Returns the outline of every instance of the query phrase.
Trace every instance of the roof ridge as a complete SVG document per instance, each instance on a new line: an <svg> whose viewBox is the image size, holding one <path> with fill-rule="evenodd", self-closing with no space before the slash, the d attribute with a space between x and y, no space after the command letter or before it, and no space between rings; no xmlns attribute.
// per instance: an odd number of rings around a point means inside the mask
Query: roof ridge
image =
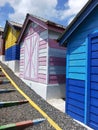
<svg viewBox="0 0 98 130"><path fill-rule="evenodd" d="M56 22L52 21L48 19L46 19L42 17L28 13L26 14L29 15L38 19L48 24L49 23L51 23L59 27L65 28L67 27Z"/></svg>
<svg viewBox="0 0 98 130"><path fill-rule="evenodd" d="M22 25L23 24L15 21L11 21L9 20L8 22L14 23Z"/></svg>

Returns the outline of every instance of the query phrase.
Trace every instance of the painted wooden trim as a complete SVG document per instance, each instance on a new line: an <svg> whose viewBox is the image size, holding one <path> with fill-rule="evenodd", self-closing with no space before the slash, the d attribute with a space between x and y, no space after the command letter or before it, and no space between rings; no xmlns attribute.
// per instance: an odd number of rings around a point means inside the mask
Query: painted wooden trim
<svg viewBox="0 0 98 130"><path fill-rule="evenodd" d="M48 34L47 45L47 58L46 67L47 65L46 76L47 76L46 79L46 83L48 86L49 82L49 57L50 53L49 48L50 50L49 45L49 36ZM47 29L48 33L50 32L48 31Z"/></svg>
<svg viewBox="0 0 98 130"><path fill-rule="evenodd" d="M67 88L65 88L66 92L65 90L66 100L66 105L65 112L68 113L68 92L69 94L68 90L69 82L68 84L69 80L69 76L68 78L69 72L69 54L68 47L67 45L66 56L66 83L65 87Z"/></svg>
<svg viewBox="0 0 98 130"><path fill-rule="evenodd" d="M59 28L56 26L54 26L48 25L48 29L51 30L52 30L59 33L63 33L64 32L64 28Z"/></svg>
<svg viewBox="0 0 98 130"><path fill-rule="evenodd" d="M90 95L90 64L91 50L91 40L90 42L91 39L89 35L88 37L87 42L86 46L87 44L87 49L86 54L87 52L86 56L87 55L86 70L86 74L85 87L85 102L84 115L84 123L87 124L88 124L89 116L89 109Z"/></svg>
<svg viewBox="0 0 98 130"><path fill-rule="evenodd" d="M59 40L61 46L62 45L65 43L65 42L71 35L76 29L83 21L90 13L98 4L98 1L96 0L92 1L89 1L89 3L86 8L86 5L82 10L81 12L80 10L80 14L79 12L78 17L74 17L76 18L72 21L74 22L70 22L72 23L67 27L65 32L61 37ZM67 42L66 43L67 45Z"/></svg>
<svg viewBox="0 0 98 130"><path fill-rule="evenodd" d="M66 48L59 46L59 42L58 44L57 40L53 39L49 39L49 47L52 48L63 50L66 50Z"/></svg>

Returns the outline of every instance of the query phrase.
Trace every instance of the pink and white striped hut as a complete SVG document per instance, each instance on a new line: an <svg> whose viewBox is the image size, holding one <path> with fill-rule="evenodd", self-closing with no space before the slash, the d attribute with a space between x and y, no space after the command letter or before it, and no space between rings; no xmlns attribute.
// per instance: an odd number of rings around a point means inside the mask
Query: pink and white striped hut
<svg viewBox="0 0 98 130"><path fill-rule="evenodd" d="M57 42L57 38L64 32L65 28L62 26L55 23L39 17L33 15L27 14L24 24L19 37L18 40L18 44L20 44L20 78L25 82L38 94L45 99L58 98L64 98L65 96L65 57L66 53L65 48L61 47L59 47L59 43Z"/></svg>

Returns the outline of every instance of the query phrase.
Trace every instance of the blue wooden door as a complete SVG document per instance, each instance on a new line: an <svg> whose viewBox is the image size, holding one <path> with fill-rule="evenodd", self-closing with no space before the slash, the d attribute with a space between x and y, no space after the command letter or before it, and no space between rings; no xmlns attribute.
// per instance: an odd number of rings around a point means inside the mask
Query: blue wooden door
<svg viewBox="0 0 98 130"><path fill-rule="evenodd" d="M90 67L89 71L90 79L89 78L90 84L89 82L90 88L89 97L89 101L88 110L89 108L88 115L88 125L96 130L98 130L98 33L93 33L95 34L92 34L89 38L90 49L89 47L90 54L90 58L89 56L90 60L89 59L90 63L88 63L89 68Z"/></svg>

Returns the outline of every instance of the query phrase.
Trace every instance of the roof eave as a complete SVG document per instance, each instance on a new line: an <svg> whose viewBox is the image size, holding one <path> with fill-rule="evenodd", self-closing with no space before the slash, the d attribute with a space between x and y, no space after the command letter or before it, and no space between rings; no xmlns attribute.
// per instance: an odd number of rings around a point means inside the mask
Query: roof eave
<svg viewBox="0 0 98 130"><path fill-rule="evenodd" d="M70 36L74 31L82 22L89 14L93 9L97 6L98 2L97 0L93 1L94 0L89 0L85 6L84 5L84 9L83 7L82 9L73 20L66 29L64 33L58 38L58 41L62 47L63 43L65 47L66 46L68 45L65 45L68 43L66 42L66 44L65 43L64 41L68 41L66 40L69 38L67 37L71 37ZM88 13L85 13L85 15L82 13L86 12ZM86 11L90 10L89 11L89 12ZM91 4L92 2L92 5L90 5ZM96 3L97 1L97 5ZM90 6L89 8L89 4ZM92 6L92 9L91 7ZM82 16L83 15L85 16Z"/></svg>

